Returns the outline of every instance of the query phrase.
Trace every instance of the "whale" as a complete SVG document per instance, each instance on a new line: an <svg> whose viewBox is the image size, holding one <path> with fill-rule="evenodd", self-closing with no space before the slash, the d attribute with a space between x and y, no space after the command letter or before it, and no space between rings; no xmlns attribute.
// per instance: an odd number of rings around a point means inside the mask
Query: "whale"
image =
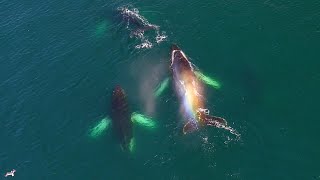
<svg viewBox="0 0 320 180"><path fill-rule="evenodd" d="M119 15L121 15L122 19L126 21L129 24L131 24L135 26L135 27L145 31L146 30L151 30L149 29L158 30L159 28L159 26L152 24L149 23L148 20L143 17L144 16L139 15L139 11L136 9L131 10L127 7L120 7L116 9Z"/></svg>
<svg viewBox="0 0 320 180"><path fill-rule="evenodd" d="M111 129L121 148L124 151L133 153L135 150L134 125L138 125L147 128L145 129L153 130L157 128L157 124L155 120L151 117L145 115L138 112L132 112L129 106L128 96L125 91L120 85L116 85L112 90L111 97L110 106L107 110L110 114L106 116L102 119L93 127L89 129L89 137L95 139L99 137L106 131Z"/></svg>
<svg viewBox="0 0 320 180"><path fill-rule="evenodd" d="M213 127L227 126L227 122L223 117L213 116L209 114L210 111L206 108L204 92L203 91L203 83L199 79L196 73L195 68L183 51L174 43L171 47L170 69L172 76L172 80L175 93L178 97L180 104L180 110L184 120L183 133L185 134L190 133L197 130L201 127L206 126L215 126Z"/></svg>
<svg viewBox="0 0 320 180"><path fill-rule="evenodd" d="M129 150L129 146L132 140L133 136L133 132L132 127L133 127L131 119L131 114L128 103L127 97L125 92L118 84L114 89L112 93L111 102L111 118L115 134L119 141L121 146L123 150Z"/></svg>
<svg viewBox="0 0 320 180"><path fill-rule="evenodd" d="M104 18L97 23L95 27L94 34L95 36L100 37L102 36L108 31L109 34L120 32L124 24L126 29L130 31L130 38L134 37L141 38L145 32L154 31L158 34L160 33L160 26L150 23L146 18L139 14L139 10L130 6L121 6L116 8L109 11L104 12L103 15ZM156 40L161 40L165 38L165 37L160 36L162 37L157 37L158 39Z"/></svg>

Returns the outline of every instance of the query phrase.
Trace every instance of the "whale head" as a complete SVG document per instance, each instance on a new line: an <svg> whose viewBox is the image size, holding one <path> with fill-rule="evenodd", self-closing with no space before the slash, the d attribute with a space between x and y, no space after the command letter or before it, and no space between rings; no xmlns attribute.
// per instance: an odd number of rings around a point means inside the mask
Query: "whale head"
<svg viewBox="0 0 320 180"><path fill-rule="evenodd" d="M172 44L171 47L171 52L175 50L181 50L176 44Z"/></svg>
<svg viewBox="0 0 320 180"><path fill-rule="evenodd" d="M190 62L182 50L175 44L174 43L171 47L171 64L170 66L172 69L173 70L180 74L181 73L184 71L193 71L193 69Z"/></svg>
<svg viewBox="0 0 320 180"><path fill-rule="evenodd" d="M118 96L124 96L125 94L124 90L122 89L120 85L116 85L114 88L113 92L113 96L117 97Z"/></svg>

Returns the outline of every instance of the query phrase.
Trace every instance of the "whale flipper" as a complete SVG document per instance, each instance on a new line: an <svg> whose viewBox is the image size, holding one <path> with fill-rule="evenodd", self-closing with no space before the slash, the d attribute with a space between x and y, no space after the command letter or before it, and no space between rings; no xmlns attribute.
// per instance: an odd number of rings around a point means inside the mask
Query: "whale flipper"
<svg viewBox="0 0 320 180"><path fill-rule="evenodd" d="M131 116L131 120L134 124L138 124L147 128L148 129L152 129L156 128L157 125L156 124L155 120L154 120L151 118L142 114L140 114L136 112L133 112Z"/></svg>
<svg viewBox="0 0 320 180"><path fill-rule="evenodd" d="M194 71L194 72L198 79L199 79L206 84L210 85L211 86L216 89L220 89L221 85L219 82L212 78L205 75L199 71Z"/></svg>
<svg viewBox="0 0 320 180"><path fill-rule="evenodd" d="M154 96L157 97L158 97L166 90L169 85L170 79L168 76L166 79L165 79L159 84L154 92Z"/></svg>
<svg viewBox="0 0 320 180"><path fill-rule="evenodd" d="M207 121L206 120L206 125L224 129L229 131L231 134L236 135L239 139L241 135L241 134L236 131L236 130L231 127L227 125L227 121L223 118L214 116L208 116L210 117L206 119Z"/></svg>
<svg viewBox="0 0 320 180"><path fill-rule="evenodd" d="M94 127L89 130L89 136L92 138L97 138L103 134L103 132L104 132L110 129L111 123L111 119L108 117L104 117L106 118L101 119Z"/></svg>

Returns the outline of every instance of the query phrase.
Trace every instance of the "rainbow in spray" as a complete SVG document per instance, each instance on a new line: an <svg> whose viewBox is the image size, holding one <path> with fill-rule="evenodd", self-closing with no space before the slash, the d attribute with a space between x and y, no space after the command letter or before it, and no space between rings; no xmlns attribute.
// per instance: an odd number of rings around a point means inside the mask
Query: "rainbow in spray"
<svg viewBox="0 0 320 180"><path fill-rule="evenodd" d="M178 46L172 44L171 51L171 67L175 89L181 103L180 111L182 115L184 120L186 121L183 130L184 134L199 129L200 126L206 125L213 126L226 125L226 121L222 118L209 115L209 110L205 109L205 103L203 87L196 75L193 66L184 53Z"/></svg>

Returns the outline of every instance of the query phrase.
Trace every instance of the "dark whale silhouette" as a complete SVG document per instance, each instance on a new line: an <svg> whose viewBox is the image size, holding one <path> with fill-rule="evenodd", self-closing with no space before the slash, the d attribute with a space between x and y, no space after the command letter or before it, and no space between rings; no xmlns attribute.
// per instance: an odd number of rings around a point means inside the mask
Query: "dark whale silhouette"
<svg viewBox="0 0 320 180"><path fill-rule="evenodd" d="M112 125L111 131L112 130L114 136L118 141L122 150L131 153L135 152L135 138L133 132L134 124L144 127L150 130L157 128L157 124L151 117L141 114L138 112L131 112L131 109L129 108L129 104L126 93L118 84L112 90L112 94L110 98L111 100L111 106L108 115L103 118L94 127L90 129L89 134L92 138L96 138L101 135L104 131L109 129Z"/></svg>
<svg viewBox="0 0 320 180"><path fill-rule="evenodd" d="M129 150L131 141L133 137L132 123L131 118L131 112L130 112L126 94L124 90L118 85L114 88L112 95L111 106L111 117L114 131L120 142L121 146L124 150Z"/></svg>

